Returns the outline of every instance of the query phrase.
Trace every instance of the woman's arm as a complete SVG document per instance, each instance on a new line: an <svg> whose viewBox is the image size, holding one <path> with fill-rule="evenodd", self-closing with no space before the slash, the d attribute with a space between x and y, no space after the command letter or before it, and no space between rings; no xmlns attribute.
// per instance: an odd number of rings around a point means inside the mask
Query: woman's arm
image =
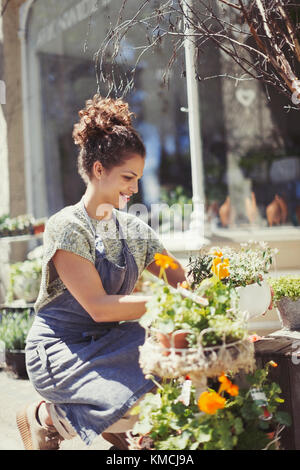
<svg viewBox="0 0 300 470"><path fill-rule="evenodd" d="M150 296L116 295L107 295L105 291L100 277L94 265L86 259L73 253L63 250L57 250L52 259L58 274L60 278L69 291L96 322L105 322L133 320L141 317L146 311L146 303L150 300Z"/></svg>
<svg viewBox="0 0 300 470"><path fill-rule="evenodd" d="M184 269L178 260L166 250L164 250L162 254L169 256L178 266L178 268L174 270L170 268L166 269L167 280L171 286L176 288L178 283L180 283L186 280L185 270ZM152 274L158 277L160 271L160 267L153 261L147 268L148 271Z"/></svg>

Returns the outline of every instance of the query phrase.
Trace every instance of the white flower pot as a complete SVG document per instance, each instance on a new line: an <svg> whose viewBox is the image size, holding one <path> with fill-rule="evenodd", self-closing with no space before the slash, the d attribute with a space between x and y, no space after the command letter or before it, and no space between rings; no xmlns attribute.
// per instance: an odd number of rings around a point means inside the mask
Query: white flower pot
<svg viewBox="0 0 300 470"><path fill-rule="evenodd" d="M260 285L256 283L241 287L236 288L237 292L239 296L239 309L247 314L247 318L250 319L256 317L265 313L270 305L271 301L271 292L269 284L265 281L262 281Z"/></svg>

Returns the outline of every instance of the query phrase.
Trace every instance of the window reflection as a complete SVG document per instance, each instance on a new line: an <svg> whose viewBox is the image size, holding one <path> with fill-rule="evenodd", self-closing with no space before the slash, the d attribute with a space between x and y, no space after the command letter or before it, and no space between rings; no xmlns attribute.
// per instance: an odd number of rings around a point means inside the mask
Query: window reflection
<svg viewBox="0 0 300 470"><path fill-rule="evenodd" d="M205 177L206 215L213 231L252 227L257 228L300 224L300 143L298 137L298 116L295 112L285 113L280 97L271 92L271 101L267 102L264 89L257 83L236 84L228 79L199 80L201 119L201 131ZM28 57L29 111L36 130L32 134L33 182L37 196L44 177L49 215L66 205L77 203L84 190L84 185L76 170L77 149L72 140L73 125L78 120L78 111L97 90L95 55L109 28L116 20L120 7L119 2L86 0L36 0L31 9L27 33ZM188 114L180 110L187 107L185 79L182 75L182 60L177 61L172 69L168 87L162 87L162 77L169 54L166 47L157 46L154 53L144 55L136 70L134 88L125 96L137 117L134 123L145 143L147 152L146 166L139 193L133 202L143 202L148 205L163 199L163 195L179 188L187 199L192 196L191 167L189 148ZM127 82L145 40L144 31L140 28L130 31L123 42L114 71L117 87ZM202 77L213 76L227 72L234 73L233 67L214 46L207 44L199 58L199 71ZM131 17L136 8L136 2L132 0L128 2L124 18ZM107 84L100 83L100 94L107 95ZM112 66L108 63L104 63L104 70Z"/></svg>

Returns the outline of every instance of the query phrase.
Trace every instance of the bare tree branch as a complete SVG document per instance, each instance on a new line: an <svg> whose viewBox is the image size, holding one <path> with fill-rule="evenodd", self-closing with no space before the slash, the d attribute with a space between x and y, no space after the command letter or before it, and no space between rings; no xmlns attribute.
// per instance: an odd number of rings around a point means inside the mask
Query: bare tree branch
<svg viewBox="0 0 300 470"><path fill-rule="evenodd" d="M6 0L6 1L3 7L2 8L0 16L1 18L4 14L10 1L11 0Z"/></svg>
<svg viewBox="0 0 300 470"><path fill-rule="evenodd" d="M286 0L194 0L194 4L188 6L190 14L186 14L183 6L187 0L169 0L159 1L153 6L153 0L145 0L141 3L137 2L135 13L128 19L122 19L126 12L127 0L123 0L115 26L109 32L95 55L98 85L102 82L109 84L111 90L120 91L120 85L116 83L115 72L125 39L132 30L144 30L146 44L138 46L139 54L131 69L128 80L123 89L127 93L134 85L134 77L142 57L158 47L164 47L164 51L168 51L170 57L166 57L164 79L179 58L185 38L189 37L195 44L200 55L209 42L215 44L216 48L239 66L244 77L261 81L267 86L272 86L289 99L298 87L298 77L295 63L300 65L300 52L298 14L300 10L300 4ZM200 80L216 77L202 77L195 71ZM220 70L220 77L224 75Z"/></svg>

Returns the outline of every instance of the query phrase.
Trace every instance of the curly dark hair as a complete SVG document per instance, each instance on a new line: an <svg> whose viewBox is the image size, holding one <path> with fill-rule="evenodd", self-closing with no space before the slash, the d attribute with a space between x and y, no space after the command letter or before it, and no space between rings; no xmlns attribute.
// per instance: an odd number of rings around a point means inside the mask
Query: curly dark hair
<svg viewBox="0 0 300 470"><path fill-rule="evenodd" d="M75 144L80 146L80 150L77 163L78 171L84 182L87 184L91 178L93 165L95 161L99 161L105 169L110 170L112 167L122 165L128 156L133 153L139 154L144 158L146 154L145 147L137 131L133 128L131 119L134 114L129 109L128 104L120 99L103 98L97 93L93 98L86 101L85 108L79 111L80 121L74 125L73 136Z"/></svg>

